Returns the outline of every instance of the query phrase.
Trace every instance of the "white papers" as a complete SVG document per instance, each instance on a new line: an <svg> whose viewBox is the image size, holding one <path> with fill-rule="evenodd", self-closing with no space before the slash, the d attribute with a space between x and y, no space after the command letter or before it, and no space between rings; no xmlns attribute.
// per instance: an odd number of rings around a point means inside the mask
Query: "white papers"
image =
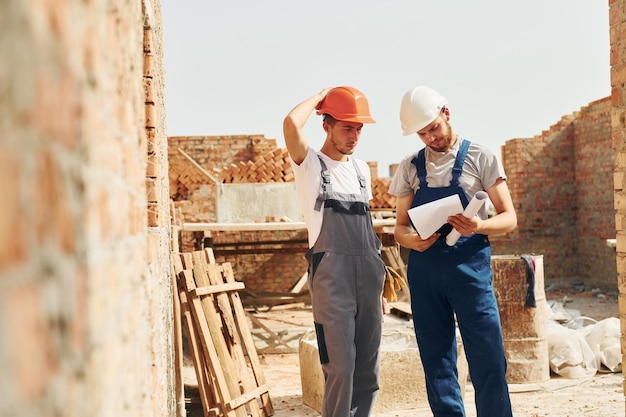
<svg viewBox="0 0 626 417"><path fill-rule="evenodd" d="M450 196L446 197L409 209L408 214L413 225L420 236L424 239L429 237L447 222L447 217L458 214L463 212L463 207L458 193Z"/></svg>

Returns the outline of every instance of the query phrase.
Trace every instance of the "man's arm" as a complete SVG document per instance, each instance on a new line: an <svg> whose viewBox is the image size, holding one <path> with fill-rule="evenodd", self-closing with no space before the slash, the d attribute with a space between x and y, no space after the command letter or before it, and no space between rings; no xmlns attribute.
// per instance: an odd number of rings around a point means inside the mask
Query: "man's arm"
<svg viewBox="0 0 626 417"><path fill-rule="evenodd" d="M465 218L462 214L448 217L448 222L462 235L467 236L473 233L478 233L488 235L494 235L509 232L515 229L517 225L517 217L507 183L504 179L500 178L486 191L498 215L483 221L477 217L470 219Z"/></svg>
<svg viewBox="0 0 626 417"><path fill-rule="evenodd" d="M318 104L323 100L328 92L332 88L326 88L316 95L311 97L297 105L288 113L283 122L283 132L286 146L290 156L295 163L299 165L303 162L306 157L308 150L308 143L302 130L309 117Z"/></svg>
<svg viewBox="0 0 626 417"><path fill-rule="evenodd" d="M435 233L426 239L422 239L419 235L413 228L410 223L408 211L411 207L413 199L413 195L406 195L408 196L396 197L396 224L394 230L394 238L401 246L422 252L432 246L440 236L440 233Z"/></svg>

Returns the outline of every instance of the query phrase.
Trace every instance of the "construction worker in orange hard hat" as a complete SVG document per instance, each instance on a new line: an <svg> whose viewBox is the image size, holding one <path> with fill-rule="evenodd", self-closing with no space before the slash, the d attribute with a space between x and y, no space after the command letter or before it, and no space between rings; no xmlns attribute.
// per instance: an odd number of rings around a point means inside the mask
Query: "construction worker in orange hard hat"
<svg viewBox="0 0 626 417"><path fill-rule="evenodd" d="M372 198L370 170L367 163L352 156L360 138L363 124L375 122L370 113L368 100L362 92L352 87L341 86L325 89L295 106L284 119L283 127L285 142L292 161L298 196L308 231L309 249L306 254L308 265L308 282L320 359L325 380L322 410L322 417L366 417L371 415L375 399L379 389L379 353L382 330L383 308L383 291L386 269L381 257L381 243L374 230L368 201ZM314 110L323 117L322 126L326 136L319 152L310 147L302 129Z"/></svg>
<svg viewBox="0 0 626 417"><path fill-rule="evenodd" d="M456 326L461 335L475 392L477 417L512 417L512 411L506 376L507 367L498 307L492 282L491 255L489 236L513 231L517 224L516 213L507 184L505 171L497 156L487 147L457 135L450 124L451 113L446 98L428 86L417 86L407 91L402 98L400 109L400 125L405 136L415 134L423 147L404 158L397 167L388 192L396 197L396 222L394 233L396 242L409 250L407 276L410 289L413 323L426 382L428 399L433 416L462 417L466 415L456 367L457 359ZM422 229L422 236L413 226L423 218L410 218L409 210L427 204L437 210L444 199L454 198L466 208L474 198L486 194L498 213L490 218L483 204L475 216L453 213L433 226L440 228L434 232ZM457 240L447 241L446 236L454 229L461 237Z"/></svg>

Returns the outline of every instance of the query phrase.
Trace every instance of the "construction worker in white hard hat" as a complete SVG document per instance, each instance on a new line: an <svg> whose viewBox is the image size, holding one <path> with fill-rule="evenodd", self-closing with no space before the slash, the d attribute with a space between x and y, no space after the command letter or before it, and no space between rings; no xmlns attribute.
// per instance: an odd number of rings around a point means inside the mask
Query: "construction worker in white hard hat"
<svg viewBox="0 0 626 417"><path fill-rule="evenodd" d="M342 86L324 90L295 106L283 121L285 143L292 160L297 191L308 230L309 248L306 257L309 263L308 281L320 359L325 380L322 408L322 417L370 417L379 387L379 351L381 339L383 314L382 297L386 270L380 254L381 243L374 231L368 200L372 199L370 172L367 163L352 156L359 141L364 123L373 123L365 95L355 88ZM314 110L323 117L322 126L326 136L320 150L316 151L310 147L303 131L304 124Z"/></svg>
<svg viewBox="0 0 626 417"><path fill-rule="evenodd" d="M406 92L401 102L400 119L404 136L416 134L425 147L401 160L388 192L396 197L396 221L394 237L401 246L410 249L407 271L415 333L424 370L429 403L434 416L466 416L457 373L456 319L463 343L475 392L475 402L478 417L511 417L512 413L506 378L506 363L498 308L492 284L491 253L488 236L512 231L516 227L517 219L503 167L494 153L486 147L461 137L454 132L450 124L450 112L447 101L440 93L426 86L418 86ZM446 223L430 236L420 236L412 226L408 212L412 208L450 196L458 195L464 208L479 190L486 192L497 213L494 217L489 218L484 204L475 217L467 218L461 213L449 216ZM447 244L445 237L454 227L462 236L452 247Z"/></svg>

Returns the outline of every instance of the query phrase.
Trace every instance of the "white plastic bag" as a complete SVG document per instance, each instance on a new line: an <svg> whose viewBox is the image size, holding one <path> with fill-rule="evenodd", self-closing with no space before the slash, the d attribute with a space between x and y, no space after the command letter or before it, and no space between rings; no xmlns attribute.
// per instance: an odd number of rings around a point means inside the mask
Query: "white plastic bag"
<svg viewBox="0 0 626 417"><path fill-rule="evenodd" d="M553 372L566 378L570 378L574 379L591 377L596 374L598 368L596 364L596 358L586 339L582 329L573 329L565 327L554 321L548 321L547 327L549 352L549 358L550 368Z"/></svg>
<svg viewBox="0 0 626 417"><path fill-rule="evenodd" d="M622 368L621 364L620 327L620 320L614 316L597 322L592 326L588 326L588 330L586 339L593 353L596 360L596 365L598 370L608 372L620 372Z"/></svg>

